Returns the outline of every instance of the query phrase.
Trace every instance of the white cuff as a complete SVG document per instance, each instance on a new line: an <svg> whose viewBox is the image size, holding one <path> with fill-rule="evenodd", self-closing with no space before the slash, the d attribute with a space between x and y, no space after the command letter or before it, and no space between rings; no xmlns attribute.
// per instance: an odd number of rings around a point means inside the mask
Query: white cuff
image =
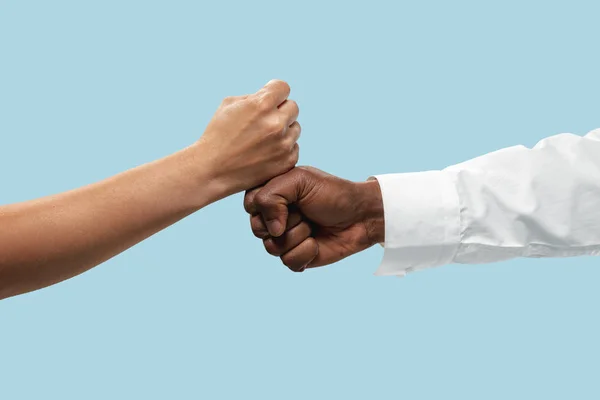
<svg viewBox="0 0 600 400"><path fill-rule="evenodd" d="M453 173L449 171L427 171L427 172L392 174L375 176L381 186L385 223L385 248L383 260L375 275L403 275L411 271L452 263L460 242L460 206Z"/></svg>

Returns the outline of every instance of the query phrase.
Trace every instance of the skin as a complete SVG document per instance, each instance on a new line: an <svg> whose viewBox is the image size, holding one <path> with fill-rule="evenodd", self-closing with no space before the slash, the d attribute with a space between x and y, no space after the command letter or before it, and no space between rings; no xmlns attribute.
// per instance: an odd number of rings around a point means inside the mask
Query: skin
<svg viewBox="0 0 600 400"><path fill-rule="evenodd" d="M268 253L281 258L282 262L292 271L301 272L308 268L327 265L364 250L375 244L384 242L385 237L383 205L380 187L376 179L365 182L353 182L331 175L312 167L297 167L285 174L275 177L263 186L250 190L245 195L244 206L250 217L251 228L255 236L261 239Z"/></svg>
<svg viewBox="0 0 600 400"><path fill-rule="evenodd" d="M0 299L35 290L68 279L99 264L205 206L227 196L256 186L293 168L298 159L298 139L301 127L296 121L299 112L296 103L287 99L291 89L285 82L273 80L253 95L226 98L217 110L200 139L189 147L157 161L138 167L97 183L71 191L26 202L0 207Z"/></svg>

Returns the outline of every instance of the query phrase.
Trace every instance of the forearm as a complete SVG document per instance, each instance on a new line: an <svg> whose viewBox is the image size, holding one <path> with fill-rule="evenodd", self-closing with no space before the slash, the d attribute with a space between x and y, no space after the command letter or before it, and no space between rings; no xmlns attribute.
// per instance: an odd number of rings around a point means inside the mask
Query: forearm
<svg viewBox="0 0 600 400"><path fill-rule="evenodd" d="M597 255L600 250L600 137L598 129L584 137L568 134L556 135L543 140L531 149L521 146L506 148L442 170L416 173L384 175L377 177L381 185L385 212L385 256L378 275L401 275L406 272L451 263L487 263L519 257L561 257L583 255Z"/></svg>
<svg viewBox="0 0 600 400"><path fill-rule="evenodd" d="M198 144L154 162L146 164L89 186L32 201L0 207L0 299L51 285L81 273L99 264L208 204L221 198L226 191L215 177L212 167L201 157L202 151Z"/></svg>

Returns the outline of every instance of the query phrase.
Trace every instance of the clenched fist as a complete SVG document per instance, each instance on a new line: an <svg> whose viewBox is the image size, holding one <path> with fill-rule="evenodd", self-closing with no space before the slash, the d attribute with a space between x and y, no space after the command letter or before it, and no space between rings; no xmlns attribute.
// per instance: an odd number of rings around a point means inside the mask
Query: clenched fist
<svg viewBox="0 0 600 400"><path fill-rule="evenodd" d="M293 168L298 160L299 152L297 141L300 135L301 129L297 119L299 112L297 104L292 100L288 100L290 89L288 84L279 80L272 80L255 94L226 98L216 112L198 143L202 150L202 157L207 158L210 165L215 166L215 176L210 178L223 188L222 197L254 187Z"/></svg>
<svg viewBox="0 0 600 400"><path fill-rule="evenodd" d="M366 249L374 244L384 242L384 226L383 205L379 184L375 180L357 183L342 179L311 167L298 167L273 179L262 187L254 189L246 193L244 204L246 211L251 214L251 227L254 234L262 240L266 249L270 254L281 257L284 264L294 271L300 272L307 268L327 265Z"/></svg>

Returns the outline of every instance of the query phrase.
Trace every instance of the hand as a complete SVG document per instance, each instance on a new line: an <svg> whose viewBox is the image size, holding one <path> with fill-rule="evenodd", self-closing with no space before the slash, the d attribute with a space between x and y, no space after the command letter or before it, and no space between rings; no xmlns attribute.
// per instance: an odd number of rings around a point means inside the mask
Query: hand
<svg viewBox="0 0 600 400"><path fill-rule="evenodd" d="M383 205L379 185L376 180L358 183L345 180L311 167L298 167L273 179L263 186L246 193L244 204L246 211L251 214L251 227L255 235L263 240L267 252L280 257L284 264L294 271L301 272L306 268L317 267L333 263L383 241L384 235Z"/></svg>
<svg viewBox="0 0 600 400"><path fill-rule="evenodd" d="M283 81L272 80L256 93L250 95L226 98L216 112L198 143L201 148L202 157L208 158L214 174L211 178L219 183L223 190L222 197L260 185L269 179L293 168L297 162L299 153L297 141L300 135L300 126L296 120L299 112L297 104L291 100L287 100L290 90L289 85Z"/></svg>

